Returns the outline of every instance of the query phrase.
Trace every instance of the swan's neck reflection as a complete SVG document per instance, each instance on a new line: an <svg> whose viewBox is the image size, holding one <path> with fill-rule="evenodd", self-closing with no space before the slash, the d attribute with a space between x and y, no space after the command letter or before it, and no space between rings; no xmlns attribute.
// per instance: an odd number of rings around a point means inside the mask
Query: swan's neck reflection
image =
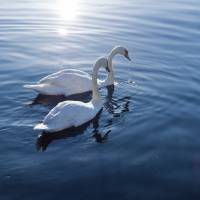
<svg viewBox="0 0 200 200"><path fill-rule="evenodd" d="M129 107L130 99L132 99L128 96L127 96L120 98L113 98L114 86L115 85L110 85L112 86L108 86L107 89L108 92L107 93L106 102L104 103L104 107L109 113L113 115L113 117L119 117L122 113L127 112L129 111Z"/></svg>

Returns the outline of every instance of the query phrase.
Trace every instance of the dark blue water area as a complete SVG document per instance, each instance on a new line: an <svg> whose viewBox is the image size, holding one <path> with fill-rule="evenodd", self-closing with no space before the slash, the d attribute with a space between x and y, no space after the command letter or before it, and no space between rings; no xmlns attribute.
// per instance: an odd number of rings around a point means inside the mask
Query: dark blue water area
<svg viewBox="0 0 200 200"><path fill-rule="evenodd" d="M200 2L196 0L153 1L141 0L92 1L84 0L79 0L73 2L57 0L38 1L10 0L0 2L0 142L0 200L21 199L71 199L109 199L180 200L200 200L200 134L199 130L200 114L199 104L200 100L200 61L199 57L200 47ZM100 90L104 108L94 120L76 129L72 129L50 134L32 130L57 103L67 99L61 95L55 97L39 95L33 91L23 88L24 84L34 83L43 77L58 70L68 68L80 69L91 73L93 64L98 57L107 55L115 45L122 45L128 49L132 62L128 61L121 56L116 56L113 61L115 80L119 83L112 88ZM69 97L90 101L91 93L84 96ZM102 71L99 76L103 78L107 75Z"/></svg>

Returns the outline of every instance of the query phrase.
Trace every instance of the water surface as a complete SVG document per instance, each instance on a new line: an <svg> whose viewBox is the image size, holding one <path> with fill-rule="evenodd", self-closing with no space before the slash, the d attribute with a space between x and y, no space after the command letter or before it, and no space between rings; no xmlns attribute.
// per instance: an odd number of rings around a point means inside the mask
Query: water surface
<svg viewBox="0 0 200 200"><path fill-rule="evenodd" d="M200 199L200 173L200 145L199 132L200 72L199 68L200 36L200 3L196 0L169 0L165 1L151 0L98 1L80 0L73 3L49 0L45 1L2 0L0 10L0 132L0 199L97 199L190 199ZM47 99L38 97L40 101L33 103L38 94L21 87L26 84L35 82L44 76L64 68L76 68L91 73L91 67L97 57L106 55L116 45L126 46L133 61L129 62L122 57L118 56L114 58L114 67L115 77L119 84L114 89L113 94L108 94L106 89L101 90L101 95L105 107L95 120L76 130L65 131L58 134L46 135L39 132L33 131L33 126L43 119L54 105L45 103ZM59 102L63 97L59 98L52 102Z"/></svg>

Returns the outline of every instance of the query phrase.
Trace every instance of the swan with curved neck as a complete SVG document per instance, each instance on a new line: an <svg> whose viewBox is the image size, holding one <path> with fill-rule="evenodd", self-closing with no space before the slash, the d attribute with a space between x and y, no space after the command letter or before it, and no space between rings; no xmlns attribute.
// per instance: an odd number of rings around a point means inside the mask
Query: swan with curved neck
<svg viewBox="0 0 200 200"><path fill-rule="evenodd" d="M70 96L70 95L82 93L87 92L92 90L92 77L87 73L83 71L74 69L65 69L49 75L41 79L37 84L33 85L24 85L25 88L33 89L42 94L49 95L61 95ZM108 66L110 71L106 79L102 81L103 80L97 80L97 83L99 88L107 86L114 84L114 75L112 65L112 61L115 55L119 54L124 56L125 57L130 60L128 53L128 51L126 48L119 46L115 46L111 51L108 57Z"/></svg>
<svg viewBox="0 0 200 200"><path fill-rule="evenodd" d="M99 68L102 67L106 68L109 72L108 63L108 62L106 58L101 58L96 61L96 62L93 69L92 80L92 99L91 101L86 103L79 101L65 101L60 103L51 110L44 119L42 123L39 124L34 127L35 130L41 130L47 132L53 132L60 131L67 128L80 126L81 125L93 119L99 112L103 106L98 89L97 82L97 76Z"/></svg>
<svg viewBox="0 0 200 200"><path fill-rule="evenodd" d="M104 83L105 86L112 85L114 84L114 74L113 72L112 61L115 56L115 55L119 54L124 56L125 57L130 61L131 61L130 56L129 58L128 50L125 48L121 46L117 46L113 48L109 54L108 59L108 65L110 72L108 74L107 78Z"/></svg>

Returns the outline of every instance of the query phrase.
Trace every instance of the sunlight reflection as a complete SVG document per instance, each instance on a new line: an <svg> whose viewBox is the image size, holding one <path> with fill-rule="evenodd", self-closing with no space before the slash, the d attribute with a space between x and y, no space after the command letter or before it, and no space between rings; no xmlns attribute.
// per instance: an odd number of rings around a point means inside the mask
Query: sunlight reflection
<svg viewBox="0 0 200 200"><path fill-rule="evenodd" d="M67 34L67 30L63 28L61 28L57 30L58 34L62 36L68 35Z"/></svg>
<svg viewBox="0 0 200 200"><path fill-rule="evenodd" d="M77 0L59 0L58 5L58 9L57 7L58 13L58 15L63 19L67 21L70 21L75 19L77 15L77 11L79 7L79 1Z"/></svg>

